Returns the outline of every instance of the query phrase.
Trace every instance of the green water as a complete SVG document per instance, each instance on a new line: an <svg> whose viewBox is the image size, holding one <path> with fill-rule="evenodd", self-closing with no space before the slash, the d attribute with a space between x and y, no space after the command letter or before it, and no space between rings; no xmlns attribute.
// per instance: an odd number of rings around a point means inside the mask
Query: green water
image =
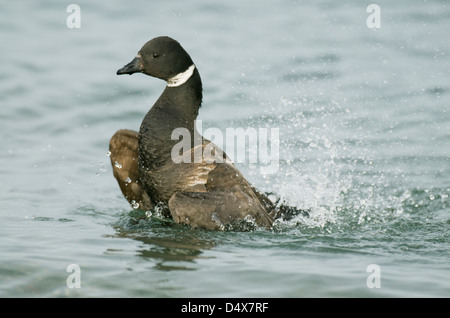
<svg viewBox="0 0 450 318"><path fill-rule="evenodd" d="M407 2L381 1L381 29L368 29L366 6L357 1L324 1L243 2L235 1L212 4L200 1L181 3L137 1L131 6L115 0L105 4L81 1L81 29L68 29L66 5L54 0L42 5L31 1L10 2L1 9L0 27L2 70L0 77L0 146L0 297L448 297L450 293L450 87L448 83L450 64L450 44L444 32L450 26L450 6L447 1ZM107 153L109 138L120 128L136 129L165 86L163 82L141 75L117 77L115 71L129 61L147 39L166 34L180 41L192 57L201 74L204 87L204 102L199 115L205 129L212 126L224 131L229 127L279 128L280 150L278 172L266 175L248 162L237 166L251 183L263 191L274 192L291 205L310 210L310 217L299 216L289 221L277 222L272 231L260 229L248 232L213 232L191 229L131 208L121 194L112 173ZM69 288L67 265L78 264L80 288Z"/></svg>

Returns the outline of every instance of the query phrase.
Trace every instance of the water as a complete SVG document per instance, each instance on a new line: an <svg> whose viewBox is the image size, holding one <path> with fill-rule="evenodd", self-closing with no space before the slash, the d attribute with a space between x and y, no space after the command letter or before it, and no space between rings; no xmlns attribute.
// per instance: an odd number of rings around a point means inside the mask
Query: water
<svg viewBox="0 0 450 318"><path fill-rule="evenodd" d="M445 32L450 27L450 3L446 1L380 1L381 28L368 29L366 6L359 1L321 1L294 1L224 2L190 1L182 4L163 1L107 2L77 1L81 9L81 29L69 29L66 24L68 3L23 1L2 4L0 26L2 71L0 75L1 100L0 195L1 218L0 243L0 296L5 297L448 297L450 293L450 113L450 43ZM164 87L163 82L140 75L117 77L115 71L128 62L148 39L166 34L182 42L200 71L204 85L204 102L199 115L204 127L253 127L280 128L280 157L278 173L263 175L251 164L238 164L240 170L257 188L278 193L287 203L311 210L309 218L300 217L277 223L273 231L229 232L194 231L133 209L123 198L114 179L107 152L109 139L118 128L138 129L141 121ZM68 264L79 265L81 288L68 288ZM372 271L370 265L375 264L380 271Z"/></svg>

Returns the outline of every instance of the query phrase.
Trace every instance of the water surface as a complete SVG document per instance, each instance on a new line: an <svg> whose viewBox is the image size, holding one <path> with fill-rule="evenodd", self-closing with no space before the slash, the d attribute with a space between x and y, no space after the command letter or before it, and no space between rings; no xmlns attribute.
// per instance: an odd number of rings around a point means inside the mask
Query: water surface
<svg viewBox="0 0 450 318"><path fill-rule="evenodd" d="M1 101L0 194L0 295L4 297L446 297L450 296L449 266L450 244L450 85L450 43L445 32L450 28L450 5L448 1L380 1L381 29L368 29L366 6L359 1L258 1L258 5L236 1L213 3L198 0L184 3L161 1L107 2L77 1L81 9L81 29L69 29L66 24L68 3L23 1L3 4L0 22L2 72L0 76ZM205 128L250 127L280 128L280 164L277 174L262 175L252 164L238 164L240 171L259 189L276 193L290 204L310 210L310 216L277 223L274 229L245 232L213 232L190 229L132 209L121 194L113 175L107 154L109 139L120 128L138 129L143 117L165 87L163 82L139 74L119 78L114 72L130 60L147 40L165 34L177 39L188 50L201 74L204 86L204 102L199 116ZM67 288L68 264L78 264L81 270L81 288ZM380 266L380 288L369 288L367 267L372 264Z"/></svg>

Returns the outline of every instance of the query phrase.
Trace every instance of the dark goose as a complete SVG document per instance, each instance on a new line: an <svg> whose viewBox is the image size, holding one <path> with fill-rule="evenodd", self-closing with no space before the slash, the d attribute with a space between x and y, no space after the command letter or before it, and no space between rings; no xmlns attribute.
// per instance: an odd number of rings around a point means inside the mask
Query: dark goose
<svg viewBox="0 0 450 318"><path fill-rule="evenodd" d="M258 226L270 228L275 218L282 214L290 213L287 208L277 209L267 196L254 189L231 162L212 162L203 158L200 163L194 163L194 148L188 149L192 159L191 163L175 163L171 157L172 148L180 141L171 139L172 132L178 128L186 128L194 137L195 121L202 102L202 84L199 73L191 58L178 42L168 37L157 37L146 43L131 62L117 71L118 75L124 74L143 73L166 81L167 85L159 98L146 115L140 127L139 133L128 130L118 130L110 140L110 156L114 174L125 197L133 206L143 210L151 210L157 204L162 207L166 216L171 216L175 222L189 225L193 228L200 228L222 230L250 220ZM204 139L200 146L204 149L211 141Z"/></svg>

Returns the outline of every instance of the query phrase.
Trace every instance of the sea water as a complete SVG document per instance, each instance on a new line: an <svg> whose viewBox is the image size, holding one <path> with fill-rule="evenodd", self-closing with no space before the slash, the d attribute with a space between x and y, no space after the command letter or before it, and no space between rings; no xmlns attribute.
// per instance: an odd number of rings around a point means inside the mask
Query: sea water
<svg viewBox="0 0 450 318"><path fill-rule="evenodd" d="M208 1L170 2L166 1L96 2L82 0L75 3L56 1L10 1L1 5L0 28L2 71L0 75L0 186L0 296L7 297L450 297L450 43L447 33L450 27L450 5L448 1L378 1L375 6L359 1ZM165 82L142 75L116 76L115 71L129 62L148 39L165 34L178 40L193 58L203 80L204 98L199 117L205 129L213 127L225 133L227 128L279 129L277 173L261 173L260 163L235 163L246 178L261 191L272 192L287 203L309 211L309 215L276 222L272 230L258 229L246 232L193 230L161 218L156 211L137 211L125 201L113 176L108 151L109 138L120 128L138 130L143 117L165 87Z"/></svg>

